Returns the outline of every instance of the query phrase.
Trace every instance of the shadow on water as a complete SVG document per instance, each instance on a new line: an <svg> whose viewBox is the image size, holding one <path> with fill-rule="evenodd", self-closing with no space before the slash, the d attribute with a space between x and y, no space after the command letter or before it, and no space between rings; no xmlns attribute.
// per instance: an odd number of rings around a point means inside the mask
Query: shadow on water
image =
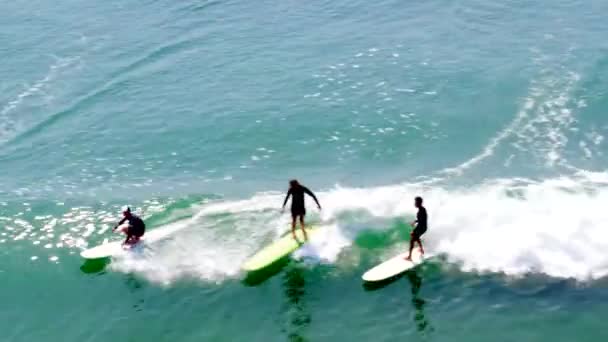
<svg viewBox="0 0 608 342"><path fill-rule="evenodd" d="M110 258L99 258L101 259L97 259L85 260L85 261L80 268L81 271L86 274L103 274L106 267L110 262Z"/></svg>
<svg viewBox="0 0 608 342"><path fill-rule="evenodd" d="M303 271L296 262L290 264L287 268L283 278L283 283L286 299L287 298L285 312L287 319L286 326L283 330L287 335L287 340L294 342L303 342L308 340L303 335L306 328L310 325L311 317L306 307L304 299L305 293L305 286L306 284Z"/></svg>
<svg viewBox="0 0 608 342"><path fill-rule="evenodd" d="M420 292L423 283L422 278L420 275L420 268L416 267L404 273L380 282L368 283L363 284L365 290L369 291L373 291L381 289L393 283L402 278L406 278L410 284L411 294L411 301L414 311L414 322L418 331L422 334L432 332L432 328L425 314L424 309L427 302L420 296Z"/></svg>
<svg viewBox="0 0 608 342"><path fill-rule="evenodd" d="M415 310L414 319L417 329L421 333L433 332L432 329L426 316L425 317L424 309L426 302L420 295L420 291L422 286L422 279L419 274L417 269L413 269L405 274L410 283L411 292L412 296L412 304Z"/></svg>
<svg viewBox="0 0 608 342"><path fill-rule="evenodd" d="M102 258L96 259L86 260L80 268L81 271L86 274L94 274L101 275L106 273L105 269L110 262L111 262L111 258ZM144 283L138 279L132 274L128 274L125 280L125 284L128 289L133 295L144 287ZM136 297L130 296L135 302L132 307L137 311L143 311L144 299L137 299Z"/></svg>
<svg viewBox="0 0 608 342"><path fill-rule="evenodd" d="M130 293L131 293L130 300L133 301L132 308L136 311L140 312L144 310L144 306L145 302L143 298L143 295L139 293L144 287L145 283L140 280L132 274L128 274L125 280L125 284Z"/></svg>
<svg viewBox="0 0 608 342"><path fill-rule="evenodd" d="M283 284L286 301L284 312L287 317L286 327L281 330L288 335L286 340L296 342L303 342L308 340L302 334L304 329L309 325L311 320L310 315L307 311L303 301L305 293L305 283L304 272L297 263L288 256L279 260L267 267L259 271L253 272L249 272L243 281L246 286L256 286L264 282L284 269Z"/></svg>

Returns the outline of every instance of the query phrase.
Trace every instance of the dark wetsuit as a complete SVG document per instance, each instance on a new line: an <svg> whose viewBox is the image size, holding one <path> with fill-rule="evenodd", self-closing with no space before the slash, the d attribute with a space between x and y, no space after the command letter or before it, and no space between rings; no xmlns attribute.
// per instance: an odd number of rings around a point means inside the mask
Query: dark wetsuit
<svg viewBox="0 0 608 342"><path fill-rule="evenodd" d="M416 218L416 226L413 231L413 238L415 239L419 239L426 231L428 227L427 224L427 220L428 218L426 209L422 206L421 206L418 211Z"/></svg>
<svg viewBox="0 0 608 342"><path fill-rule="evenodd" d="M313 198L318 205L318 201L316 197L309 189L301 185L297 187L290 188L285 198L284 205L286 204L290 196L292 196L291 209L292 217L303 216L306 214L304 194L307 194Z"/></svg>
<svg viewBox="0 0 608 342"><path fill-rule="evenodd" d="M117 224L120 225L124 223L124 222L128 220L129 221L129 225L127 231L127 235L132 236L140 237L144 235L145 231L145 223L139 216L132 214L129 218L125 217Z"/></svg>

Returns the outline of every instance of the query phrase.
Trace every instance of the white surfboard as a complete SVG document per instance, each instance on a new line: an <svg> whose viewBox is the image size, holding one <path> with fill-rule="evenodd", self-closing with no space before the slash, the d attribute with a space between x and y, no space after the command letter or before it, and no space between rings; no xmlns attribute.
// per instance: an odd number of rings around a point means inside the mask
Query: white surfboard
<svg viewBox="0 0 608 342"><path fill-rule="evenodd" d="M404 260L408 256L408 252L403 253L396 256L372 268L363 274L362 279L367 282L375 282L385 280L394 276L396 276L422 263L425 259L422 255L419 248L414 248L412 252L412 261Z"/></svg>
<svg viewBox="0 0 608 342"><path fill-rule="evenodd" d="M137 244L130 246L123 246L124 239L107 243L85 250L80 253L81 257L88 259L98 259L111 257L130 252L143 247L144 242L142 238Z"/></svg>
<svg viewBox="0 0 608 342"><path fill-rule="evenodd" d="M121 239L116 241L110 242L104 241L104 243L95 247L85 250L80 253L81 257L88 259L99 259L122 255L122 254L132 252L141 251L149 244L160 240L183 228L179 226L175 226L168 229L158 228L146 233L140 240L139 242L131 246L123 246L122 243L124 242L125 236L121 234Z"/></svg>

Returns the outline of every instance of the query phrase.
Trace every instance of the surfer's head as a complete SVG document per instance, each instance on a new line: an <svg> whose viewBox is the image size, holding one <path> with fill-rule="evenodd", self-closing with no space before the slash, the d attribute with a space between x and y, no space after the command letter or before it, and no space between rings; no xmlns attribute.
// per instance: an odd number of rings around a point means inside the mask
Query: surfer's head
<svg viewBox="0 0 608 342"><path fill-rule="evenodd" d="M416 197L415 198L415 207L418 208L422 206L423 201L422 197L418 196Z"/></svg>
<svg viewBox="0 0 608 342"><path fill-rule="evenodd" d="M123 216L128 217L131 215L131 210L129 206L123 206L122 211Z"/></svg>
<svg viewBox="0 0 608 342"><path fill-rule="evenodd" d="M300 185L298 181L296 179L292 179L291 181L290 179L289 185L290 183L290 188L295 188L299 186Z"/></svg>

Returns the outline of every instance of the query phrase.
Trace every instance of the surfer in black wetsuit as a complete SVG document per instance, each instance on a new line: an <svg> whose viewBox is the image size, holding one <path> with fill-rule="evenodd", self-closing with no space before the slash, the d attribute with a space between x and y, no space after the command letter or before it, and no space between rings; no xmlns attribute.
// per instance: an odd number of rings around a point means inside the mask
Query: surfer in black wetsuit
<svg viewBox="0 0 608 342"><path fill-rule="evenodd" d="M420 197L415 197L415 207L419 209L416 216L416 220L411 223L411 226L415 228L412 230L411 235L410 243L409 254L405 259L411 261L411 256L414 245L417 242L420 247L421 254L424 254L424 250L420 238L426 231L428 227L427 224L428 219L427 212L425 208L422 204L424 200Z"/></svg>
<svg viewBox="0 0 608 342"><path fill-rule="evenodd" d="M285 198L283 206L283 210L290 196L292 196L291 208L292 220L292 231L293 237L297 242L297 238L295 232L296 221L299 216L302 231L304 236L305 240L309 240L308 239L305 229L304 217L306 213L305 205L304 194L306 194L312 197L316 203L319 210L321 210L321 207L315 195L309 189L302 185L296 180L289 181L290 187Z"/></svg>
<svg viewBox="0 0 608 342"><path fill-rule="evenodd" d="M130 208L126 205L122 210L123 217L117 225L113 228L113 232L114 231L126 222L128 222L126 226L121 227L120 231L126 235L126 238L122 245L132 245L136 244L145 233L145 224L143 220L138 216L132 213Z"/></svg>

